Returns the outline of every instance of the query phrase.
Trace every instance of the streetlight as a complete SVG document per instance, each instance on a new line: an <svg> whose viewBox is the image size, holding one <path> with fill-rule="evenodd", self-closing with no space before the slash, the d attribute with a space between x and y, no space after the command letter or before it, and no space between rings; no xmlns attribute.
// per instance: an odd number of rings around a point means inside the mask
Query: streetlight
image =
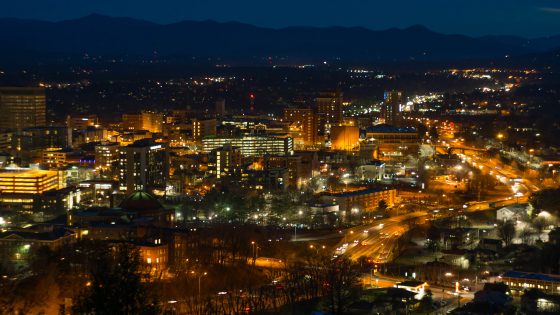
<svg viewBox="0 0 560 315"><path fill-rule="evenodd" d="M257 251L258 247L255 241L251 241L253 252L253 266L255 265L257 256Z"/></svg>
<svg viewBox="0 0 560 315"><path fill-rule="evenodd" d="M202 277L207 275L207 272L205 272L198 275L198 299L200 302L201 296L201 279ZM193 274L197 274L193 271L191 273Z"/></svg>

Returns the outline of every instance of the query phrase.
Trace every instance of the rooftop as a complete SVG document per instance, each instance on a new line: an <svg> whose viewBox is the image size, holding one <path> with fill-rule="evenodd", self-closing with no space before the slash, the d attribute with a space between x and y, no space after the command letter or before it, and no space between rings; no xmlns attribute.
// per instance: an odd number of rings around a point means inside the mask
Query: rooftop
<svg viewBox="0 0 560 315"><path fill-rule="evenodd" d="M382 133L415 133L418 131L413 127L399 127L386 124L381 124L373 126L367 128L365 132Z"/></svg>
<svg viewBox="0 0 560 315"><path fill-rule="evenodd" d="M326 196L347 197L358 196L375 193L382 191L385 191L382 189L364 189L360 190L351 191L335 192L329 192L325 193Z"/></svg>
<svg viewBox="0 0 560 315"><path fill-rule="evenodd" d="M0 178L34 178L46 176L56 176L59 174L55 171L40 170L22 169L16 169L14 170L9 170L0 172Z"/></svg>
<svg viewBox="0 0 560 315"><path fill-rule="evenodd" d="M163 209L163 207L156 198L149 194L143 191L138 191L131 194L123 200L120 204L120 208L126 211L135 211L139 212L144 211L151 211L156 210Z"/></svg>
<svg viewBox="0 0 560 315"><path fill-rule="evenodd" d="M536 273L517 271L508 271L503 274L502 273L502 277L514 278L523 279L535 280L552 282L556 282L560 283L560 275L546 274Z"/></svg>
<svg viewBox="0 0 560 315"><path fill-rule="evenodd" d="M51 241L59 239L73 234L73 233L66 229L62 228L56 228L51 231L39 232L31 230L27 231L28 230L16 230L10 231L0 232L0 239L16 239L34 241L32 240L47 241Z"/></svg>

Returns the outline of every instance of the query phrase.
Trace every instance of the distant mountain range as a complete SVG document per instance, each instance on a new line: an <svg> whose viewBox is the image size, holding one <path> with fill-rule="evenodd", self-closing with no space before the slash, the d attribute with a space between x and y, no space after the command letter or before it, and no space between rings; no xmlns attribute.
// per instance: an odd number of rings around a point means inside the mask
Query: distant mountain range
<svg viewBox="0 0 560 315"><path fill-rule="evenodd" d="M191 60L195 58L222 58L225 62L237 60L258 60L277 59L308 61L327 60L360 61L366 62L412 60L460 60L502 58L507 55L512 56L545 52L560 48L560 36L555 36L532 39L510 36L488 36L477 38L461 35L450 35L434 32L422 26L414 26L403 29L371 30L359 27L330 27L326 28L304 27L290 27L279 29L265 28L234 22L222 23L211 21L186 21L170 24L158 24L137 19L109 17L100 15L90 15L79 19L55 22L6 18L0 19L0 60L22 60L45 57L59 58L83 56L116 56L134 58L165 58Z"/></svg>

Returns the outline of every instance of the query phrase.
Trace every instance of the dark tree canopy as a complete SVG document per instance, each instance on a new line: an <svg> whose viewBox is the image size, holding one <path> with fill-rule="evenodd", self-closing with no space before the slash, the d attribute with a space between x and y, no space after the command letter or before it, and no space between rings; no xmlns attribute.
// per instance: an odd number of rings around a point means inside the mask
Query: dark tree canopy
<svg viewBox="0 0 560 315"><path fill-rule="evenodd" d="M106 248L97 252L91 267L90 280L84 289L79 295L73 307L73 314L119 315L126 315L139 314L146 315L159 313L156 300L149 295L147 282L143 281L143 275L139 252L134 246L122 244L116 247L116 249Z"/></svg>

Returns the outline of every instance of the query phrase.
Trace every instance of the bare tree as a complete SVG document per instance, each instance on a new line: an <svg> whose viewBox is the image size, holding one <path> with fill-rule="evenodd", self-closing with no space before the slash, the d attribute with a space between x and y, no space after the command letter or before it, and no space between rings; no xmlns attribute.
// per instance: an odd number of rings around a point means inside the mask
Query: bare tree
<svg viewBox="0 0 560 315"><path fill-rule="evenodd" d="M532 235L535 234L534 230L533 230L530 228L527 227L520 231L519 236L524 244L528 245L530 243Z"/></svg>
<svg viewBox="0 0 560 315"><path fill-rule="evenodd" d="M540 241L542 234L549 224L548 219L547 221L544 217L540 217L540 216L533 220L532 225L538 235Z"/></svg>
<svg viewBox="0 0 560 315"><path fill-rule="evenodd" d="M358 286L359 276L359 272L357 266L350 260L345 258L331 261L326 264L325 281L325 297L329 306L331 314L344 314L347 307L353 300L355 290Z"/></svg>
<svg viewBox="0 0 560 315"><path fill-rule="evenodd" d="M512 241L515 236L515 225L513 221L509 220L503 222L498 225L498 235L504 242L506 246L510 245Z"/></svg>

